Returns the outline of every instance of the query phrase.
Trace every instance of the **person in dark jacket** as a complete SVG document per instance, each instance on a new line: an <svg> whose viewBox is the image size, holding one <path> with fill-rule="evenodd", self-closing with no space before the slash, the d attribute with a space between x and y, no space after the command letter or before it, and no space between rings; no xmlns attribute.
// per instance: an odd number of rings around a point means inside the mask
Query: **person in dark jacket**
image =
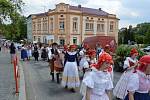
<svg viewBox="0 0 150 100"><path fill-rule="evenodd" d="M11 57L11 63L13 63L13 61L15 58L16 51L16 47L15 47L14 43L11 43L10 48L9 46Z"/></svg>
<svg viewBox="0 0 150 100"><path fill-rule="evenodd" d="M47 58L47 53L45 45L43 49L42 47L41 59L42 58L44 62Z"/></svg>
<svg viewBox="0 0 150 100"><path fill-rule="evenodd" d="M39 54L38 49L37 45L36 47L35 45L33 53L34 52L33 54L36 62L37 61L38 61Z"/></svg>

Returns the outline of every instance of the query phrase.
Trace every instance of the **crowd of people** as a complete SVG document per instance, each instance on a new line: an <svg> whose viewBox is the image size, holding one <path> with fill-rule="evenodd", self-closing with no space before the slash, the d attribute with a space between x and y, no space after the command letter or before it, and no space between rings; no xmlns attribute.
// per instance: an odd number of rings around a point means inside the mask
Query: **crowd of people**
<svg viewBox="0 0 150 100"><path fill-rule="evenodd" d="M42 46L35 44L22 45L21 52L21 59L26 60L30 60L32 56L36 59L34 60L38 62L40 54L43 61L48 61L50 69L50 73L52 81L55 81L55 74L57 79L56 78L57 83L59 83L66 89L71 91L72 92L76 92L76 88L80 88L80 92L83 96L82 100L112 100L112 93L119 100L150 100L150 55L146 55L142 57L138 60L137 58L138 54L138 51L134 48L132 48L130 52L130 56L125 58L123 69L124 67L124 71L116 85L117 86L113 86L113 63L114 65L113 58L112 59L113 54L110 49L108 44L103 49L98 43L97 48L93 49L88 46L88 44L84 44L79 48L75 45L64 45L63 47L59 47L57 43L53 43L53 44L49 46L45 45ZM15 48L13 42L10 47L10 51L12 59L15 52L14 53ZM83 76L82 81L79 77L79 72L83 72ZM62 72L62 77L60 82L60 75Z"/></svg>

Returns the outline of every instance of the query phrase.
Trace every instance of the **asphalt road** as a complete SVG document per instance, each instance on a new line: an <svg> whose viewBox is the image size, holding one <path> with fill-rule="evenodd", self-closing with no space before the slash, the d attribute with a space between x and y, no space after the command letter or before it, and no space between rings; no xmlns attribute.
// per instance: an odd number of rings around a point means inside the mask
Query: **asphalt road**
<svg viewBox="0 0 150 100"><path fill-rule="evenodd" d="M67 90L62 87L60 86L62 85L55 83L57 82L52 82L51 79L49 70L48 63L43 61L36 62L32 60L33 61L21 61L21 64L24 70L26 84L26 88L27 100L81 100L82 98L82 97L79 92L79 89L77 89L76 93L71 93L71 92ZM120 73L115 73L114 75L114 79L115 79L114 83L115 85L120 76Z"/></svg>
<svg viewBox="0 0 150 100"><path fill-rule="evenodd" d="M27 100L81 100L82 97L81 96L78 91L80 90L78 89L76 93L71 93L71 92L66 90L60 86L60 84L55 83L57 82L52 82L51 79L49 71L48 63L46 62L41 61L37 62L32 61L28 62L28 61L25 62L21 61L22 66L23 66L25 77L26 84L26 88Z"/></svg>

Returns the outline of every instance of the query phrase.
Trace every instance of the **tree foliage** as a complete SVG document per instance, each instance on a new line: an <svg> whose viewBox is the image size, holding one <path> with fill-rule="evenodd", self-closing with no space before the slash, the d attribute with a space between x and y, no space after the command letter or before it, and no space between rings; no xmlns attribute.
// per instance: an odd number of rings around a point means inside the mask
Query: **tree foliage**
<svg viewBox="0 0 150 100"><path fill-rule="evenodd" d="M150 23L140 23L142 24L137 24L137 26L133 28L131 27L133 26L129 26L129 28L124 28L120 29L119 34L119 43L122 44L127 44L128 42L128 40L133 41L134 41L139 44L144 44L142 43L149 44L150 44Z"/></svg>
<svg viewBox="0 0 150 100"><path fill-rule="evenodd" d="M26 33L27 28L25 27L27 27L26 22L26 17L25 17L21 15L22 7L25 4L21 1L23 0L0 0L0 33L4 35L7 38L11 40L16 40L16 41L21 39L26 38L26 34L27 32ZM6 24L5 22L9 22L7 21L12 22L8 24L8 23Z"/></svg>
<svg viewBox="0 0 150 100"><path fill-rule="evenodd" d="M17 17L17 21L16 19L15 23L7 24L8 25L3 25L3 32L6 37L7 38L11 40L18 41L27 37L26 35L27 31L27 28L26 17L19 15L15 16Z"/></svg>
<svg viewBox="0 0 150 100"><path fill-rule="evenodd" d="M12 17L15 17L13 16L17 11L19 13L23 10L21 9L24 4L22 0L0 0L0 24L4 22L6 20L12 20Z"/></svg>

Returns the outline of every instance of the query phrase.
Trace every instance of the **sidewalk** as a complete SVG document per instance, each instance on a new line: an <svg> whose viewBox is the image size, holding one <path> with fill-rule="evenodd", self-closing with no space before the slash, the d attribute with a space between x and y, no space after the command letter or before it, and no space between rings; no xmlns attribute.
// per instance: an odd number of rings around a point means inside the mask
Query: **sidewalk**
<svg viewBox="0 0 150 100"><path fill-rule="evenodd" d="M10 56L9 52L3 49L2 50L0 53L0 100L18 100L18 96L16 96L15 91L15 84L14 75L13 64L10 63Z"/></svg>

